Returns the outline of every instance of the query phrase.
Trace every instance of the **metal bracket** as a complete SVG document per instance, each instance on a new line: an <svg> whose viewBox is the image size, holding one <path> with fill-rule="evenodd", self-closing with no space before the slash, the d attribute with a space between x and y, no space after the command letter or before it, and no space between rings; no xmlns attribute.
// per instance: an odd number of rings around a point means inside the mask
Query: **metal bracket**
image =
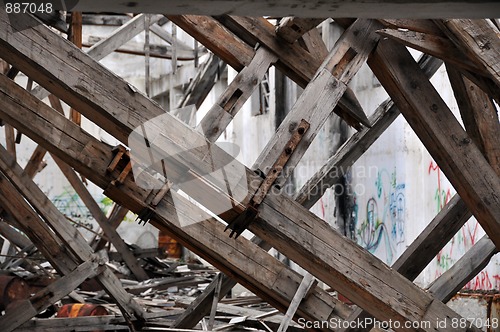
<svg viewBox="0 0 500 332"><path fill-rule="evenodd" d="M266 196L276 180L280 175L289 159L311 125L306 120L302 119L279 156L253 196L244 211L226 226L225 231L231 228L231 232L229 236L231 239L235 234L235 240L258 216L258 208ZM258 170L261 175L262 171Z"/></svg>
<svg viewBox="0 0 500 332"><path fill-rule="evenodd" d="M111 181L111 185L116 186L123 183L125 179L132 169L132 165L130 159L130 154L128 150L122 145L117 145L112 151L114 154L114 158L110 163L107 168L107 172L111 173L111 172L115 171L121 161L124 160L126 163L125 167L122 170L117 178Z"/></svg>

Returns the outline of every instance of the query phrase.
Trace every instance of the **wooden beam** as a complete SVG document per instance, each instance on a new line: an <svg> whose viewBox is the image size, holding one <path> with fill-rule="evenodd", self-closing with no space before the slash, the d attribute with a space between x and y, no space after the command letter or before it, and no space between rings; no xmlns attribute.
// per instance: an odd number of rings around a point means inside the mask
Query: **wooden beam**
<svg viewBox="0 0 500 332"><path fill-rule="evenodd" d="M254 46L259 43L267 47L278 56L279 61L274 65L303 88L311 81L324 59L308 52L297 43L291 44L277 37L274 27L270 22L263 18L237 17L225 15L217 18L217 19L240 38L250 45ZM359 102L350 100L354 95L354 93L345 93L339 101L339 106L343 111L338 111L337 114L346 120L347 123L356 128L359 128L359 121L369 127L369 125L362 109L357 107Z"/></svg>
<svg viewBox="0 0 500 332"><path fill-rule="evenodd" d="M438 302L368 253L334 231L323 221L284 196L268 195L259 208L259 218L250 225L250 230L288 256L293 257L300 265L335 289L342 289L343 293L381 320L395 319L401 321L428 320L432 323L439 319L459 316L443 304ZM281 284L295 274L274 261L271 266L259 264L258 273L248 271L252 261L264 262L269 255L260 249L244 246L248 241L240 238L228 242L223 230L224 226L200 210L193 211L194 206L171 190L168 196L161 200L155 210L155 224L165 227L187 246L248 287L277 307L283 309L285 303L289 304L298 286L287 288L285 299ZM114 174L104 175L108 161L112 160L111 151L92 139L77 130L44 104L26 96L26 92L0 78L0 86L10 86L8 93L2 92L0 114L7 120L51 151L67 161L95 183L104 187L111 198L138 212L148 205L144 202L149 192L139 189L130 177L119 187L109 186ZM302 317L319 317L318 306L309 307L305 304L318 298L315 291L301 306L298 314ZM187 218L202 216L202 223L197 218L189 221L190 227L179 227L178 212ZM37 121L27 121L29 113L27 109L19 106L27 103L33 103ZM68 138L54 140L53 135L60 135L68 130L72 133L63 134ZM42 118L51 115L60 118L47 121ZM62 142L66 147L62 151L54 147ZM250 284L257 277L264 285ZM280 266L280 272L276 275L271 270ZM327 316L332 313L332 304L322 308L329 308ZM77 143L78 139L84 137L88 143ZM80 148L68 148L68 144L78 144ZM83 157L91 151L94 157ZM335 259L330 254L341 252ZM277 295L273 287L279 287L280 291ZM247 169L247 176L253 176L251 171ZM43 120L44 124L40 127L36 126ZM279 286L275 284L274 280L280 280ZM391 301L398 297L397 304ZM119 80L111 86L117 87ZM24 121L19 121L20 113ZM121 117L116 115L115 122ZM16 94L24 98L15 98ZM51 131L47 137L47 128ZM172 123L178 122L172 118Z"/></svg>
<svg viewBox="0 0 500 332"><path fill-rule="evenodd" d="M11 158L2 152L0 155L0 169L36 211L43 216L45 221L50 225L52 231L58 236L71 252L79 263L87 261L91 259L92 251L81 234L72 226L66 222L65 218L50 201L34 182L25 175L21 167ZM138 319L143 319L143 314L142 310L132 298L121 286L116 276L107 268L97 278L104 288L116 302L126 317L130 317L134 316ZM15 215L12 207L8 207L3 204L10 214ZM43 234L38 234L34 237L39 238ZM42 243L50 239L41 239ZM35 243L35 241L30 235L30 239ZM4 180L4 186L8 185ZM61 250L54 250L55 253ZM4 149L0 146L0 151ZM50 237L55 236L46 234ZM12 204L12 198L9 203ZM38 220L38 216L34 219Z"/></svg>
<svg viewBox="0 0 500 332"><path fill-rule="evenodd" d="M465 19L454 19L452 20L436 20L435 22L440 26L443 31L459 48L464 50L468 56L476 62L489 73L489 77L493 80L498 87L500 87L500 39L498 38L499 30L490 20L483 19L479 20Z"/></svg>
<svg viewBox="0 0 500 332"><path fill-rule="evenodd" d="M377 108L369 120L372 124L372 128L364 128L359 132L355 133L333 156L328 159L324 166L309 179L302 187L295 196L295 200L304 206L310 208L322 197L326 190L336 184L354 163L376 140L392 123L400 113L399 109L394 105L394 102L388 99ZM427 56L423 56L419 61L419 65L426 73L427 77L432 77L441 65L443 61Z"/></svg>
<svg viewBox="0 0 500 332"><path fill-rule="evenodd" d="M177 16L169 15L168 18L178 26L208 48L230 66L239 71L249 64L254 54L254 50L249 46L231 33L213 18L205 16L197 16L191 15Z"/></svg>
<svg viewBox="0 0 500 332"><path fill-rule="evenodd" d="M437 298L446 303L476 275L487 266L491 259L498 251L498 250L494 243L485 235L470 249L449 269L429 285L428 290Z"/></svg>
<svg viewBox="0 0 500 332"><path fill-rule="evenodd" d="M378 19L385 27L392 29L410 30L411 31L434 35L435 36L446 37L439 27L430 19Z"/></svg>
<svg viewBox="0 0 500 332"><path fill-rule="evenodd" d="M174 41L173 37L171 34L161 27L156 23L153 23L149 28L151 32L152 32L159 37L170 44L173 45ZM181 41L179 40L175 40L176 47L179 47L178 51L183 50L188 51L192 53L194 48L187 45Z"/></svg>
<svg viewBox="0 0 500 332"><path fill-rule="evenodd" d="M144 14L140 14L115 30L106 38L94 45L85 52L95 60L98 61L110 54L138 34L144 30L145 26ZM44 87L38 87L33 90L33 94L40 99L47 97L49 93L42 88ZM162 16L160 15L156 15L151 18L150 23L152 24L157 22Z"/></svg>
<svg viewBox="0 0 500 332"><path fill-rule="evenodd" d="M370 23L365 20L358 20L346 30L319 69L314 78L301 95L277 130L276 133L263 150L255 162L254 169L260 169L265 176L270 172L275 160L275 156L279 154L293 133L291 128L295 128L302 119L310 123L310 127L288 161L282 172L285 178L289 176L315 137L317 133L327 119L345 91L350 80L357 72L375 46L379 36L375 34L366 34L365 31L370 31ZM282 179L278 183L283 184Z"/></svg>
<svg viewBox="0 0 500 332"><path fill-rule="evenodd" d="M268 195L259 207L259 218L250 225L250 230L288 256L293 257L300 265L333 288L341 289L346 296L369 311L379 319L404 321L427 320L435 323L437 319L459 316L443 304L437 301L368 253L331 229L326 223L283 195ZM97 117L96 121L118 138L125 139L128 133L153 115L165 114L169 124L166 134L177 141L177 147L188 151L198 137L194 131L182 125L159 107L139 94L134 94L134 99L126 98L126 94L130 94L128 85L99 66L92 66L97 70L93 75L92 85L98 85L106 90L89 98L91 91L81 88L86 85L83 71L73 72L78 79L78 86L66 83L64 91L56 91L68 103L81 105L78 109L88 117ZM212 225L200 233L193 234L186 242L186 232L197 229L193 225L205 226L211 222L218 223L203 212L192 213L193 206L174 192L170 191L168 196L161 200L155 210L155 218L169 228L172 233L192 248L201 244L197 238L222 236L222 231ZM130 205L136 211L147 207L144 201L149 193L139 190L129 176L120 187L109 186L110 180L97 179L92 182L103 184L109 196L119 203ZM59 77L46 71L44 82L48 89L64 83L69 64L77 65L76 60L93 63L88 57L76 55L60 63L55 59L48 68L54 68L55 63L62 65L57 69L65 72L65 77ZM36 71L37 61L21 61L25 55L18 53L12 44L22 47L16 39L23 38L19 34L6 41L0 33L0 44L8 44L5 57L12 58L28 71ZM208 254L204 252L203 256L221 267L229 258L222 251L220 246ZM179 228L177 212L186 208L190 209L182 214L186 218L201 215L206 217L205 221L200 223L198 218L190 221L191 227ZM30 128L5 113L13 108L3 105L2 117L26 130ZM134 195L143 195L138 199L124 198L123 192L134 185ZM2 99L7 104L18 89L12 86L9 92ZM192 151L193 161L203 163L204 154L197 154L201 151ZM10 25L5 24L0 12L0 24L7 32L11 31ZM247 179L255 180L257 176L250 170L245 169ZM78 137L79 133L73 130L64 144ZM40 122L43 105L37 102L37 115ZM38 26L24 33L30 34L34 29L43 34L44 27ZM223 272L239 273L236 267L227 270L227 264ZM90 175L95 179L98 168L93 167ZM125 97L130 103L125 110L122 102ZM19 104L26 101L16 98L17 110L19 114ZM44 139L44 144L54 144L54 139ZM73 160L73 167L82 166L80 157L78 164ZM334 260L330 253L342 252ZM248 285L249 272L242 279ZM92 163L103 162L98 158L93 157ZM47 36L55 45L58 39ZM218 153L217 147L204 143ZM230 249L233 258L237 259L234 249ZM174 137L184 137L181 143ZM275 297L271 302L279 306ZM71 151L66 148L66 159ZM31 136L41 135L32 131ZM397 304L391 301L398 297ZM176 204L170 199L175 196ZM222 153L216 157L225 158ZM80 156L84 152L78 148ZM108 167L101 165L100 170ZM54 77L49 83L48 77ZM250 182L252 190L256 188ZM103 75L96 75L98 70ZM110 84L103 84L108 79Z"/></svg>
<svg viewBox="0 0 500 332"><path fill-rule="evenodd" d="M465 70L481 73L485 73L484 69L480 67L466 56L464 54L461 49L455 46L450 40L445 37L437 36L425 33L406 30L386 29L381 29L378 33L395 40L405 45L441 59L457 66Z"/></svg>
<svg viewBox="0 0 500 332"><path fill-rule="evenodd" d="M329 51L325 44L319 31L317 28L313 28L304 34L301 39L309 53L310 53L318 59L323 60L327 57Z"/></svg>
<svg viewBox="0 0 500 332"><path fill-rule="evenodd" d="M500 124L496 108L491 98L476 85L451 66L447 65L447 71L462 118L465 127L469 135L480 149L498 176L500 176Z"/></svg>
<svg viewBox="0 0 500 332"><path fill-rule="evenodd" d="M9 153L15 158L16 158L16 148L15 135L15 131L13 127L8 124L7 123L4 127L5 131L5 136L7 151Z"/></svg>
<svg viewBox="0 0 500 332"><path fill-rule="evenodd" d="M108 221L106 217L88 190L82 182L77 173L69 166L55 156L52 156L55 162L64 175L75 190L75 191L88 209L103 231L108 240L114 245L120 255L122 256L123 260L134 276L140 281L149 279L148 275L142 267L130 249L117 232Z"/></svg>
<svg viewBox="0 0 500 332"><path fill-rule="evenodd" d="M104 262L100 262L96 259L85 262L78 266L71 272L33 295L29 299L15 303L12 307L7 310L6 314L0 317L0 322L3 331L8 332L12 331L26 322L42 311L74 290L83 282L88 278L94 277L104 270Z"/></svg>
<svg viewBox="0 0 500 332"><path fill-rule="evenodd" d="M186 246L198 254L202 255L221 270L278 308L285 311L300 282L300 276L263 250L257 248L247 240L241 237L233 241L227 241L227 234L223 232L225 226L174 192L176 203L175 207L169 196L167 205L161 201L156 210L156 220L152 220L155 226L168 231L181 241ZM110 174L106 170L113 157L112 149L89 135L24 90L13 83L0 77L1 104L0 115L43 146L73 167L101 188L108 188L109 197L137 213L149 205L144 202L149 192L139 187L129 178L118 188L111 187L110 183L118 174ZM350 310L317 286L307 300L302 303L299 309L300 317L315 320L327 320L333 317L343 318L348 316ZM198 215L204 221L196 220L188 221L190 227L180 227L177 211L184 211L187 217ZM279 283L274 282L279 279Z"/></svg>
<svg viewBox="0 0 500 332"><path fill-rule="evenodd" d="M438 18L461 17L499 17L496 2L489 0L483 0L473 1L469 0L439 1L431 2L423 0L358 0L352 1L334 0L326 2L315 0L298 1L280 0L271 2L263 0L259 0L250 2L242 0L237 1L233 0L208 1L204 0L174 0L167 3L159 0L145 0L138 2L123 2L116 0L110 0L97 2L89 0L80 0L73 9L86 12L108 12L129 13L158 12L174 14L220 15L228 13L244 16L268 16L281 17L285 16L316 17L350 17L371 18L375 17L384 18Z"/></svg>
<svg viewBox="0 0 500 332"><path fill-rule="evenodd" d="M122 222L129 211L128 209L122 206L115 203L113 207L113 209L107 221L107 222L113 229L117 229L121 222ZM95 252L99 251L99 250L103 249L108 241L105 237L101 236L101 238L93 245L91 246L93 247Z"/></svg>

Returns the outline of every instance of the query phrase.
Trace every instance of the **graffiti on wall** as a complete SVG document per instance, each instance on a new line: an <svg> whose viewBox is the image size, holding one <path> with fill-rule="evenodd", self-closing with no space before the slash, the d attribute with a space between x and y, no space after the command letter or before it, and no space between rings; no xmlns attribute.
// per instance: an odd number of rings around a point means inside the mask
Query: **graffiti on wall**
<svg viewBox="0 0 500 332"><path fill-rule="evenodd" d="M356 211L355 215L356 235L357 243L372 253L376 254L379 249L385 251L385 260L387 264L391 264L396 256L398 247L404 245L405 237L404 227L405 215L405 184L397 182L396 168L390 173L385 168L379 171L374 185L376 194L367 200L365 210L365 219L358 224L358 219L359 209L355 196L355 205L353 211Z"/></svg>
<svg viewBox="0 0 500 332"><path fill-rule="evenodd" d="M437 173L437 184L434 196L434 199L436 203L436 213L440 211L447 204L451 198L451 192L450 188L444 189L442 182L442 174L440 169L438 165L431 161L428 168L428 175L432 175L432 173Z"/></svg>

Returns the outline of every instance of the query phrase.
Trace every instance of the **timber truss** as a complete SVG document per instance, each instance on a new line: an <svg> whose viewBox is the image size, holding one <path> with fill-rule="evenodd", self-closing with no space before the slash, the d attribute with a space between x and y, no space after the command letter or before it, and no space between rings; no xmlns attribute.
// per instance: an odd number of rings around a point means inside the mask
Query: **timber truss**
<svg viewBox="0 0 500 332"><path fill-rule="evenodd" d="M440 20L404 20L342 19L334 20L346 29L330 52L326 48L315 28L323 19L285 17L276 27L264 18L228 16L166 16L217 56L212 62L217 65L222 61L240 72L195 129L187 126L97 62L145 28L154 28L159 17L139 15L85 53L28 14L19 16L19 22L33 28L16 30L3 10L0 14L0 57L11 65L0 78L0 116L6 127L7 148L0 147L0 203L5 221L21 230L63 277L6 313L0 320L3 331L12 331L79 286L87 278L95 277L118 305L131 328L147 325L149 316L123 288L96 249L90 246L32 181L46 152L50 153L138 280L148 277L112 226L129 210L139 214L221 270L225 275L208 287L173 325L179 328L191 328L209 311L215 291L220 299L238 282L293 319L303 318L311 321L348 320L371 316L383 321L431 321L424 331L442 330L437 321L460 317L444 303L483 268L500 247L500 133L495 103L500 100L500 35L496 21L460 19ZM346 170L367 150L401 113L458 192L390 268L307 210L335 183L338 170ZM214 143L259 84L270 65L275 67L305 89L253 166L240 165ZM183 179L188 174L193 180L211 172L213 159L236 167L226 168L227 175L244 179L228 192L220 183L206 178L191 185L171 186L146 172L143 179L158 190L144 188L135 181L126 158L128 153L99 141L79 127L79 113L85 116L127 146L132 132L148 121L162 115L163 141L150 141L156 150L172 158L168 164L169 180ZM332 111L358 130L293 197L270 191L289 176ZM473 214L488 234L426 290L419 288L412 281ZM348 83L366 61L391 98L378 107L370 118L366 117ZM466 130L464 130L429 80L445 62ZM82 183L81 175L103 189L106 195L121 206L107 220ZM14 128L39 144L25 168L20 168L14 156ZM179 106L199 104L214 80L199 79L199 86L191 86ZM272 247L292 259L310 274L303 277L266 252ZM354 302L358 307L353 310L317 285L316 278ZM41 87L24 89L12 80L19 70ZM248 228L256 236L251 241L243 237L229 238L226 226L237 234ZM425 55L416 63L406 46L422 51ZM64 118L60 99L72 107L71 119ZM221 210L220 202L232 201L230 209ZM200 75L216 75L208 65ZM51 107L40 100L49 97ZM454 331L479 329L468 327Z"/></svg>

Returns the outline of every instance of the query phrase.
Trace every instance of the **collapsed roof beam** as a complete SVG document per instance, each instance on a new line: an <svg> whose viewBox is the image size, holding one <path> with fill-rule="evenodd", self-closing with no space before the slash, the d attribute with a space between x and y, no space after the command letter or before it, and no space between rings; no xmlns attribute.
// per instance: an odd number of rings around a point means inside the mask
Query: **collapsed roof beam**
<svg viewBox="0 0 500 332"><path fill-rule="evenodd" d="M429 320L433 331L436 320L459 316L441 302L437 301L374 257L334 231L326 223L283 195L267 195L259 207L259 218L250 225L250 230L288 256L293 257L300 265L332 287L339 290L354 302L363 307L380 320L416 321ZM132 130L146 121L160 115L165 117L168 129L164 134L175 143L175 148L186 151L184 158L190 158L197 166L199 171L206 171L206 152L191 148L200 138L196 132L185 126L142 95L135 93L128 84L98 65L83 53L74 51L74 46L60 42L60 38L41 26L14 34L5 14L0 13L0 43L6 51L5 57L29 75L39 74L40 83L101 126L120 140L125 141ZM190 223L200 227L211 222L216 224L191 237L191 242L182 237L191 227L179 228L176 211L189 206L184 199L171 190L168 196L161 200L155 210L155 218L160 218L173 234L193 248L201 240L193 241L211 234L215 237L223 236L222 230L214 232L220 223L209 218L201 223L196 219ZM96 179L95 183L103 185L109 195L117 196L115 200L119 202L124 189L133 186L135 195L143 195L138 199L126 199L124 203L135 205L133 211L149 208L144 201L148 194L136 186L130 178L125 178L120 188L109 184L108 180ZM230 249L233 255L229 256L219 248L203 256L224 268L224 262L235 257L235 248ZM17 107L9 107L11 111L16 108L16 116L7 116L2 109L2 117L29 132L30 128L14 119L19 116L19 103L25 100L16 100ZM247 187L247 197L253 193L260 181L252 171L245 169L250 192ZM215 159L220 161L228 157L215 146L204 142L214 154ZM105 161L96 156L87 161L95 164L89 175L95 177L98 169L106 169L104 165L97 167L96 163ZM200 184L194 190L184 187L193 198L204 190ZM79 133L73 130L63 141L68 145ZM234 209L221 216L227 220L240 212ZM23 52L26 44L34 48L37 43L39 52ZM45 51L54 47L58 49L44 61ZM72 52L73 57L58 58L60 53ZM30 136L40 135L40 128L31 129ZM193 212L185 211L184 218L194 217ZM225 272L236 273L237 268L225 268ZM174 196L177 201L185 204L170 205ZM37 104L38 118L44 104ZM84 147L74 149L80 154L86 151ZM213 204L202 197L196 197L204 203ZM8 91L3 99L12 101ZM235 243L226 239L222 246ZM86 161L77 157L80 167ZM248 275L242 276L248 285ZM65 152L70 153L72 149L66 148ZM105 160L111 160L109 154ZM271 303L276 303L276 299L272 299ZM43 42L39 40L43 34Z"/></svg>

